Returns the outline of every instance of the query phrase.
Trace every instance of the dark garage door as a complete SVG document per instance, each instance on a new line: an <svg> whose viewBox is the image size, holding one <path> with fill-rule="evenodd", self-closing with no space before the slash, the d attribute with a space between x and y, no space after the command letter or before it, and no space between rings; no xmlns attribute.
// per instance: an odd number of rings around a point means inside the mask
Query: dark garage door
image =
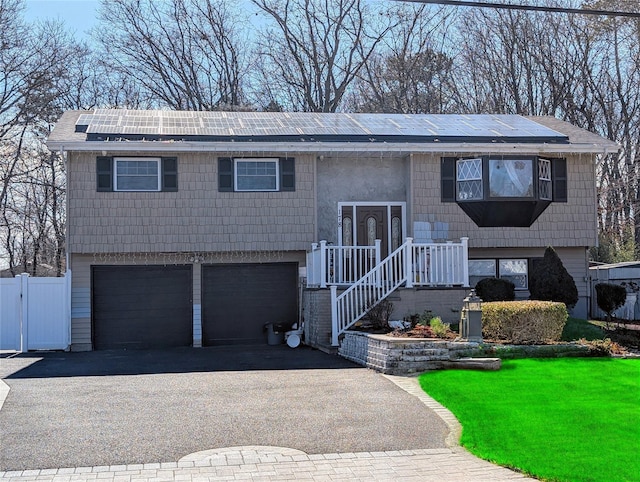
<svg viewBox="0 0 640 482"><path fill-rule="evenodd" d="M238 344L266 344L266 335L263 331L264 324L272 322L283 322L291 324L297 322L297 289L298 267L297 263L267 263L261 264L205 265L202 269L202 299L203 345Z"/></svg>
<svg viewBox="0 0 640 482"><path fill-rule="evenodd" d="M93 336L95 349L137 348L158 348L182 346L190 346L192 342L192 272L190 266L94 266L92 270L93 302Z"/></svg>

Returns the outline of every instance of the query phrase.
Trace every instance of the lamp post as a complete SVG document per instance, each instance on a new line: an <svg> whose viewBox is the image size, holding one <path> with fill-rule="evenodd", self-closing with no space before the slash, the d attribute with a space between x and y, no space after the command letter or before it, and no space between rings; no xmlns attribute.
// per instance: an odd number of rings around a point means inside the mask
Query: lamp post
<svg viewBox="0 0 640 482"><path fill-rule="evenodd" d="M481 321L482 317L482 300L476 294L474 289L472 289L468 296L463 301L463 314L461 328L461 339L465 341L482 342L482 325Z"/></svg>

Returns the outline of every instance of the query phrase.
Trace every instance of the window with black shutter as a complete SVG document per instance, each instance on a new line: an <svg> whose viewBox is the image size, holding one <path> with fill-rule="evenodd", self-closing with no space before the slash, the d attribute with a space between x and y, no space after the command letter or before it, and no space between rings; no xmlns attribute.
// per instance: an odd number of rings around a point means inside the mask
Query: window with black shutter
<svg viewBox="0 0 640 482"><path fill-rule="evenodd" d="M151 192L164 191L178 191L178 159L174 157L115 157L99 156L96 160L97 191Z"/></svg>
<svg viewBox="0 0 640 482"><path fill-rule="evenodd" d="M218 191L223 192L258 192L295 191L295 158L225 158L218 158Z"/></svg>

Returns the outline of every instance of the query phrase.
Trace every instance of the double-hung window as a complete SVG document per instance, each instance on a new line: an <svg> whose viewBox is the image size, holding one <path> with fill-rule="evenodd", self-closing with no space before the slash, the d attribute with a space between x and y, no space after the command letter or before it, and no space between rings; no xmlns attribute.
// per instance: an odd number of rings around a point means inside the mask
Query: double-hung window
<svg viewBox="0 0 640 482"><path fill-rule="evenodd" d="M125 157L119 158L114 158L115 167L114 184L114 191L161 191L160 162L160 158L153 158L141 159Z"/></svg>
<svg viewBox="0 0 640 482"><path fill-rule="evenodd" d="M218 158L218 190L222 192L262 192L295 191L295 158L271 158L266 157L262 158Z"/></svg>
<svg viewBox="0 0 640 482"><path fill-rule="evenodd" d="M97 158L96 166L97 170L97 191L145 192L178 191L178 162L176 157L108 157L104 156Z"/></svg>
<svg viewBox="0 0 640 482"><path fill-rule="evenodd" d="M279 159L237 159L234 164L235 170L235 191L279 191Z"/></svg>

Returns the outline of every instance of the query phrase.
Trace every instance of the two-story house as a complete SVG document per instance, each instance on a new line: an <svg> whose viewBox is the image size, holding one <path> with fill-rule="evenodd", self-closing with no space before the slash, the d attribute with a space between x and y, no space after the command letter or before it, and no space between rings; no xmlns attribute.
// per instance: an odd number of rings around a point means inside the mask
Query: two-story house
<svg viewBox="0 0 640 482"><path fill-rule="evenodd" d="M372 304L390 295L395 305L394 318L429 308L447 320L456 319L463 298L478 279L494 276L509 278L516 284L519 297L526 298L530 270L547 245L553 246L576 281L581 298L573 314L586 317L589 293L587 249L597 243L595 156L618 150L617 144L554 118L507 115L429 115L98 110L65 112L50 136L47 146L65 157L67 169L67 236L68 266L72 271L72 350L113 348L265 343L265 323L305 321L306 342L319 347L337 343L340 335Z"/></svg>

